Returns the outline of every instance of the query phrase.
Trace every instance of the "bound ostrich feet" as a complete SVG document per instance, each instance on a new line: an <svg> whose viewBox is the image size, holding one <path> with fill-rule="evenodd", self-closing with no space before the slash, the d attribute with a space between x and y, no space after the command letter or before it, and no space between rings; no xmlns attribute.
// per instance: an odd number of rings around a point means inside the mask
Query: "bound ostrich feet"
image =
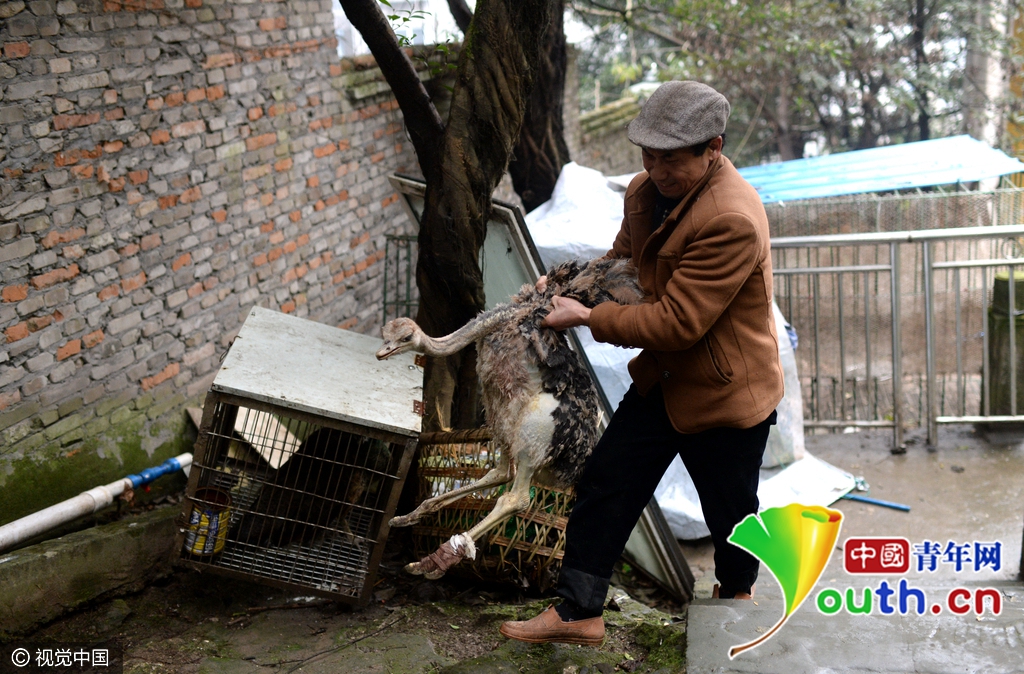
<svg viewBox="0 0 1024 674"><path fill-rule="evenodd" d="M457 564L466 558L475 559L476 551L474 540L465 534L456 534L444 543L434 552L419 561L406 565L405 571L414 575L421 575L430 580L436 580L443 576L449 568Z"/></svg>

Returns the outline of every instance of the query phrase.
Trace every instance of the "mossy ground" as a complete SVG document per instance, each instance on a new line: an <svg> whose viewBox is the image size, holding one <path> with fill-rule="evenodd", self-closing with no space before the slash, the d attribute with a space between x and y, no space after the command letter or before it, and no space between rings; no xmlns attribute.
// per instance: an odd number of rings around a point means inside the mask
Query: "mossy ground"
<svg viewBox="0 0 1024 674"><path fill-rule="evenodd" d="M497 630L502 621L530 618L550 604L550 599L524 597L511 587L482 587L459 580L425 581L384 573L378 582L377 600L361 610L330 601L214 575L179 570L138 594L94 605L54 623L28 638L37 641L96 641L116 638L125 646L125 674L183 674L252 672L270 667L279 672L377 672L393 674L447 674L515 672L545 674L606 674L610 672L685 672L685 619L644 606L621 591L606 614L607 638L600 648L559 645L530 645L506 640Z"/></svg>

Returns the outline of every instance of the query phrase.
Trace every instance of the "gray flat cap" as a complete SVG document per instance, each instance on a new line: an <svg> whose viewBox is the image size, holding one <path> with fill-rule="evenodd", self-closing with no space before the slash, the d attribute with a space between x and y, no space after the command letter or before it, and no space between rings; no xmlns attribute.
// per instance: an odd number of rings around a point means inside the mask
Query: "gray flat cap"
<svg viewBox="0 0 1024 674"><path fill-rule="evenodd" d="M723 134L731 108L726 98L710 86L694 81L674 81L663 84L650 97L643 106L640 113L628 126L627 132L629 140L637 146L658 150L670 150L689 147L705 142Z"/></svg>

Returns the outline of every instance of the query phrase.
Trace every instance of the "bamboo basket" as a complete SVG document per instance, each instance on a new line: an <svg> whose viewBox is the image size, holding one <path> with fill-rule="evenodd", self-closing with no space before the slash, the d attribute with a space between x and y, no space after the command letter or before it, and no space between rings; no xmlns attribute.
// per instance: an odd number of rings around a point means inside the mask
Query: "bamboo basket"
<svg viewBox="0 0 1024 674"><path fill-rule="evenodd" d="M555 584L564 553L566 524L575 499L571 492L546 488L536 485L531 485L531 505L527 511L510 517L500 523L479 542L476 560L467 559L449 570L448 574L495 582L508 582L545 591ZM498 456L491 446L489 428L421 434L419 441L417 502L446 492L478 479L496 465ZM414 551L419 558L430 554L453 535L467 530L488 515L506 487L502 486L472 493L422 520L412 528Z"/></svg>

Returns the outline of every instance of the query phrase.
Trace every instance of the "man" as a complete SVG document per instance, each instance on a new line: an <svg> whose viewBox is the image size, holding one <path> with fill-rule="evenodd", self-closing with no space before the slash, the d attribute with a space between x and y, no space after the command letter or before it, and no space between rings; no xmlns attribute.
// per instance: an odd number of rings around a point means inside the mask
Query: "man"
<svg viewBox="0 0 1024 674"><path fill-rule="evenodd" d="M557 330L587 324L597 340L644 349L628 366L633 381L593 453L577 487L577 500L567 527L567 543L557 590L563 601L529 621L505 622L500 631L508 637L533 643L556 642L597 645L604 639L603 607L613 567L637 521L673 457L680 455L696 486L715 547L716 597L750 599L758 568L758 560L726 541L736 523L757 510L758 472L776 406L783 396L783 380L772 311L772 278L767 217L757 194L722 153L729 103L719 92L699 82L664 83L650 98L627 130L630 141L642 147L644 171L633 179L626 193L623 224L607 257L632 258L647 296L643 304L625 307L609 301L590 310L571 299L555 297L544 324Z"/></svg>

